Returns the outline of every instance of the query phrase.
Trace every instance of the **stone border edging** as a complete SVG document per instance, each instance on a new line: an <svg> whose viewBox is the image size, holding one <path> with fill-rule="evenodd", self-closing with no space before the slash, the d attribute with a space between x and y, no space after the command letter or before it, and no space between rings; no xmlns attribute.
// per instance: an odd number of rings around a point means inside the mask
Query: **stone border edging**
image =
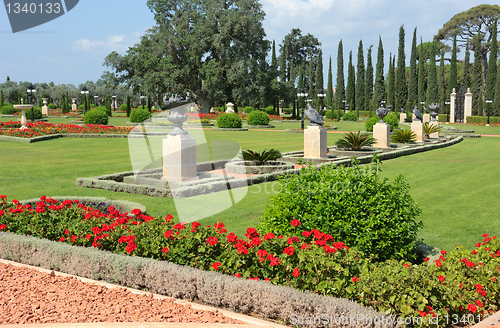
<svg viewBox="0 0 500 328"><path fill-rule="evenodd" d="M86 248L22 235L0 232L0 258L91 279L101 280L134 288L139 287L146 288L151 292L176 298L196 299L208 305L238 310L244 313L255 313L264 318L274 318L285 320L293 314L302 317L313 317L319 313L331 315L335 317L345 317L361 315L373 318L388 318L372 308L368 308L350 300L324 296L283 286L275 285L266 282L246 280L218 273L151 259L118 254L91 248ZM355 325L348 321L338 327L358 327L369 328L373 326L363 321ZM393 325L381 325L380 322L388 322L380 319L375 327L393 327Z"/></svg>
<svg viewBox="0 0 500 328"><path fill-rule="evenodd" d="M268 129L275 128L275 126L270 124L268 125L243 125L244 128L253 129L263 129L270 128Z"/></svg>
<svg viewBox="0 0 500 328"><path fill-rule="evenodd" d="M212 130L215 131L248 131L248 128L219 128L213 127Z"/></svg>

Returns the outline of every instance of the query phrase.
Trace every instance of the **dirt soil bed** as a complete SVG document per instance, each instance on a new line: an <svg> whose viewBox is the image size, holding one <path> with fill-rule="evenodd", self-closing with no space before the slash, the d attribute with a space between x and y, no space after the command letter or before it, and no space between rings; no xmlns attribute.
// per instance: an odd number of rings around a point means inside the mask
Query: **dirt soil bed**
<svg viewBox="0 0 500 328"><path fill-rule="evenodd" d="M123 288L111 288L83 282L76 278L56 275L53 271L49 274L32 269L0 263L0 324L75 323L124 322L166 322L238 324L242 322L226 317L222 313L216 312L192 309L190 305L183 305L175 303L173 298L167 299L159 299L153 298L153 294L145 295L135 294Z"/></svg>

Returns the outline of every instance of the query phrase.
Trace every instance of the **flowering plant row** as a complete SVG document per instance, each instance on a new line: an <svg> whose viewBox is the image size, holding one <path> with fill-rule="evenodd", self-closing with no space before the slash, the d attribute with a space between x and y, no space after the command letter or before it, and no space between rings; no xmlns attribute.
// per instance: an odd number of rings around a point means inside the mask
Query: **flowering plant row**
<svg viewBox="0 0 500 328"><path fill-rule="evenodd" d="M93 247L118 253L147 257L219 272L245 279L260 280L337 297L352 299L363 305L372 307L385 314L393 314L403 317L444 318L467 318L466 325L499 309L500 247L499 240L484 233L483 239L472 252L459 247L450 252L442 251L438 260L415 264L392 260L381 263L372 263L359 251L315 229L285 236L269 233L262 235L254 228L248 228L243 238L227 231L223 223L218 222L212 226L203 226L199 223L175 223L172 216L156 218L147 215L136 209L130 213L121 213L111 206L105 211L98 210L77 201L66 200L62 202L43 196L35 206L21 205L18 201L6 202L6 196L0 195L0 231L34 236L80 246ZM291 220L290 225L297 228L302 224L297 220ZM444 326L446 322L440 321L438 326Z"/></svg>
<svg viewBox="0 0 500 328"><path fill-rule="evenodd" d="M29 122L26 124L29 129L19 130L21 126L19 122L10 121L4 123L0 122L0 135L29 138L39 136L62 133L65 134L128 134L134 127L116 127L100 125L84 125L84 126L69 124L56 124L44 122L37 122L33 123Z"/></svg>

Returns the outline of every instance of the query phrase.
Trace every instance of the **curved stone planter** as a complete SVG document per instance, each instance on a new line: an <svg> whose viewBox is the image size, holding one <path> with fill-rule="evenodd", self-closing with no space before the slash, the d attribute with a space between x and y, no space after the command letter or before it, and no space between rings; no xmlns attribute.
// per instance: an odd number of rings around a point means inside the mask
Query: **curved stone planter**
<svg viewBox="0 0 500 328"><path fill-rule="evenodd" d="M260 166L254 165L246 165L252 163L248 161L236 161L234 162L228 162L225 167L227 173L244 174L265 174L292 169L294 169L294 164L287 162L269 162L265 165Z"/></svg>

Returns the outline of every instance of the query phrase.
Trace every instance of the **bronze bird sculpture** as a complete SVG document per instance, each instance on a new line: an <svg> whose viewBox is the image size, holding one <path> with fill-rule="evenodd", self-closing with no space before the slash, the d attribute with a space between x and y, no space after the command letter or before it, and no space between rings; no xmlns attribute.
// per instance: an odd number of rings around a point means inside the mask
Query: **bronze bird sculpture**
<svg viewBox="0 0 500 328"><path fill-rule="evenodd" d="M422 116L419 110L418 111L418 107L415 106L413 110L413 114L415 114L415 120L418 121L422 121Z"/></svg>
<svg viewBox="0 0 500 328"><path fill-rule="evenodd" d="M308 102L307 104L307 108L304 113L307 119L310 121L309 125L314 126L322 126L325 124L324 123L321 117L316 109L312 108L312 107Z"/></svg>

